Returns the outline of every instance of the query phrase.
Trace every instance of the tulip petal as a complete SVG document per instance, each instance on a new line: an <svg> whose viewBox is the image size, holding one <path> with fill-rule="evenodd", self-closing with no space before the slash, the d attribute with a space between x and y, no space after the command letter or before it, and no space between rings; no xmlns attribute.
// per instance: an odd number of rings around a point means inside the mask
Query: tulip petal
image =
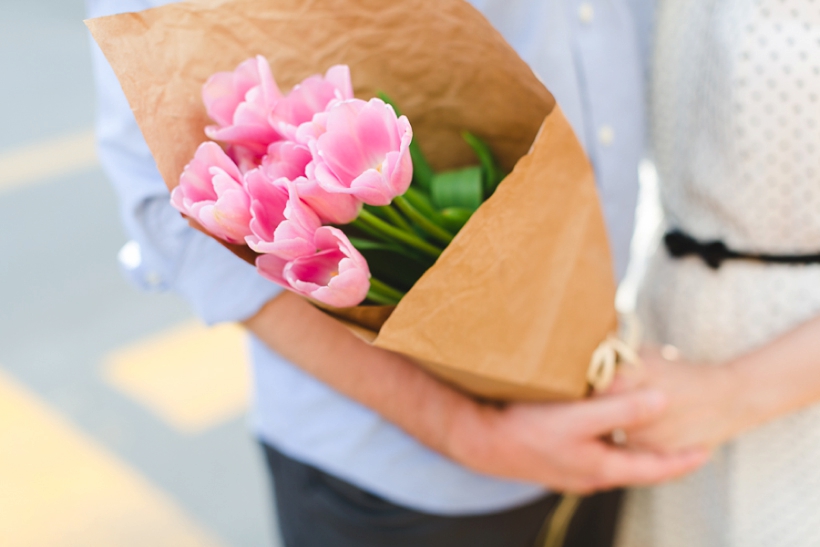
<svg viewBox="0 0 820 547"><path fill-rule="evenodd" d="M287 288L289 285L287 281L284 277L283 272L287 264L286 260L271 254L264 254L256 257L256 265L258 273L267 279Z"/></svg>
<svg viewBox="0 0 820 547"><path fill-rule="evenodd" d="M315 75L307 78L293 88L285 97L278 101L269 118L269 124L287 138L292 140L297 138L297 131L300 126L311 121L315 114L325 111L332 104L341 100L352 98L352 86L350 82L349 69L342 65L338 65L328 70L325 76Z"/></svg>
<svg viewBox="0 0 820 547"><path fill-rule="evenodd" d="M304 202L312 208L324 223L339 224L348 224L357 218L362 206L362 202L354 196L344 193L333 193L325 191L313 178L301 177L294 181L297 186L297 191Z"/></svg>
<svg viewBox="0 0 820 547"><path fill-rule="evenodd" d="M314 234L321 225L321 221L313 210L300 199L295 182L287 182L287 201L282 213L283 219L274 227L272 221L266 225L264 230L258 230L253 234L259 239L251 238L246 240L257 252L272 253L286 260L291 260L301 256L313 254L316 250L314 242ZM273 229L272 237L269 235Z"/></svg>
<svg viewBox="0 0 820 547"><path fill-rule="evenodd" d="M305 176L308 163L312 160L312 156L308 147L291 141L280 141L270 145L265 156L262 158L262 167L266 175L273 180L284 178L291 181L301 177Z"/></svg>
<svg viewBox="0 0 820 547"><path fill-rule="evenodd" d="M334 65L325 73L325 80L331 83L339 92L341 100L348 100L354 98L350 70L347 65Z"/></svg>
<svg viewBox="0 0 820 547"><path fill-rule="evenodd" d="M270 246L274 239L275 230L285 219L284 213L288 199L288 193L286 188L272 182L261 170L257 169L246 173L245 181L251 200L250 212L252 217L249 224L252 234L245 238L247 243L253 250L261 253L270 252Z"/></svg>
<svg viewBox="0 0 820 547"><path fill-rule="evenodd" d="M398 121L392 108L385 104L370 102L360 112L355 122L356 136L363 150L368 151L368 166L374 167L383 161L385 154L392 150L397 150L400 146L400 140L397 127Z"/></svg>
<svg viewBox="0 0 820 547"><path fill-rule="evenodd" d="M315 236L318 252L312 255L301 257L288 263L285 268L283 274L289 285L295 291L334 307L351 307L359 304L365 299L369 288L370 273L365 259L352 245L343 232L335 228L326 226L317 230Z"/></svg>

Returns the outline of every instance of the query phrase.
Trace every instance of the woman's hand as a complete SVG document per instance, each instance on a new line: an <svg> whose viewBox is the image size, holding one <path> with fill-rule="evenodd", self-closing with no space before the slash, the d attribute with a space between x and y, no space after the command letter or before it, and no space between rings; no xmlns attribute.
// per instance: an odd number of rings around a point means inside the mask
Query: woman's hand
<svg viewBox="0 0 820 547"><path fill-rule="evenodd" d="M623 369L609 392L621 392L637 388L654 388L666 393L668 405L658 417L638 427L626 430L627 445L667 453L695 447L710 449L728 440L749 426L748 417L743 413L744 403L733 368L728 365L691 363L676 359L666 359L658 349L644 349L641 354L643 362L642 366Z"/></svg>
<svg viewBox="0 0 820 547"><path fill-rule="evenodd" d="M643 425L626 430L629 445L668 452L691 447L711 448L736 436L744 431L820 402L820 315L766 344L727 363L710 365L684 362L669 355L665 359L661 351L650 349L643 351L644 366L623 370L610 391L614 393L639 388L656 388L665 393L669 405L659 416Z"/></svg>

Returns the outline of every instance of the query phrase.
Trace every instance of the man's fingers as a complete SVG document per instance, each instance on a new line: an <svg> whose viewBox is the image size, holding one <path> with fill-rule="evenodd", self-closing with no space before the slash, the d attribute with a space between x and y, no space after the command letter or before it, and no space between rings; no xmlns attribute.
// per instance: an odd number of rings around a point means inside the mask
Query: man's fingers
<svg viewBox="0 0 820 547"><path fill-rule="evenodd" d="M644 424L659 414L666 406L666 396L659 390L650 389L611 395L590 399L577 403L574 410L576 414L575 425L580 433L596 436L608 433L617 428L629 429Z"/></svg>
<svg viewBox="0 0 820 547"><path fill-rule="evenodd" d="M596 478L596 488L609 488L623 486L633 486L654 484L675 478L696 469L705 463L709 457L709 452L701 449L694 450L668 455L662 455L651 453L630 451L614 448L607 448L607 454L601 464L600 473Z"/></svg>

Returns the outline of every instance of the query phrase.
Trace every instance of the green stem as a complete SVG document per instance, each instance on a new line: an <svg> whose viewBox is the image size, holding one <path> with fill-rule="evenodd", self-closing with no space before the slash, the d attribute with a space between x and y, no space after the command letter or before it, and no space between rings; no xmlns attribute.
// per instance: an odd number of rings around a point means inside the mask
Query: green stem
<svg viewBox="0 0 820 547"><path fill-rule="evenodd" d="M356 220L346 226L351 226L366 234L373 240L351 235L346 231L354 247L360 251L365 251L373 249L373 245L382 245L384 249L394 252L423 264L428 268L432 266L434 262L430 256L382 234L361 221Z"/></svg>
<svg viewBox="0 0 820 547"><path fill-rule="evenodd" d="M392 206L388 205L379 208L388 218L395 226L407 232L412 232L412 228L402 215L397 212Z"/></svg>
<svg viewBox="0 0 820 547"><path fill-rule="evenodd" d="M359 215L358 220L362 221L375 230L379 231L383 234L417 249L429 255L437 258L441 253L441 249L431 244L416 236L401 230L383 221L374 215L363 209Z"/></svg>
<svg viewBox="0 0 820 547"><path fill-rule="evenodd" d="M390 306L395 305L399 302L393 299L378 292L371 288L367 294L367 299L377 304Z"/></svg>
<svg viewBox="0 0 820 547"><path fill-rule="evenodd" d="M411 205L438 225L443 226L443 220L441 215L431 202L428 195L418 189L411 186L407 190L403 196Z"/></svg>
<svg viewBox="0 0 820 547"><path fill-rule="evenodd" d="M437 225L417 210L402 196L394 197L394 202L403 213L413 222L426 233L440 241L446 245L452 241L453 235L443 228Z"/></svg>
<svg viewBox="0 0 820 547"><path fill-rule="evenodd" d="M405 294L403 292L390 286L383 282L373 277L370 278L371 289L385 296L394 299L397 303Z"/></svg>
<svg viewBox="0 0 820 547"><path fill-rule="evenodd" d="M370 226L363 221L357 218L356 220L352 221L349 225L354 227L369 235L375 239L383 242L391 244L395 244L395 240L392 238L387 236L375 229Z"/></svg>

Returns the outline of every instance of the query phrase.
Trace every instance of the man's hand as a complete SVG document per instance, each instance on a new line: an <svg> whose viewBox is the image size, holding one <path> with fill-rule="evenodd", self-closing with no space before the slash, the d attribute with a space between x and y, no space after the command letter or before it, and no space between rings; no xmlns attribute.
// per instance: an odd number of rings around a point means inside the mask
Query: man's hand
<svg viewBox="0 0 820 547"><path fill-rule="evenodd" d="M481 404L433 377L403 356L370 346L357 338L339 323L292 293L284 293L243 324L272 349L339 392L375 411L424 444L472 469L496 476L538 483L554 489L584 492L623 485L659 482L689 471L706 460L703 452L664 456L629 451L609 445L602 438L615 428L635 427L657 416L665 406L663 395L656 392L637 392L579 402L547 404L512 404L503 408Z"/></svg>
<svg viewBox="0 0 820 547"><path fill-rule="evenodd" d="M666 406L665 396L658 390L645 390L569 403L537 404L513 404L503 408L489 407L465 408L453 423L448 451L457 461L478 471L508 478L540 483L555 490L585 493L622 486L651 484L668 480L693 470L705 462L708 457L707 451L697 450L666 455L628 450L614 446L603 439L615 428L627 429L641 426L658 417Z"/></svg>

